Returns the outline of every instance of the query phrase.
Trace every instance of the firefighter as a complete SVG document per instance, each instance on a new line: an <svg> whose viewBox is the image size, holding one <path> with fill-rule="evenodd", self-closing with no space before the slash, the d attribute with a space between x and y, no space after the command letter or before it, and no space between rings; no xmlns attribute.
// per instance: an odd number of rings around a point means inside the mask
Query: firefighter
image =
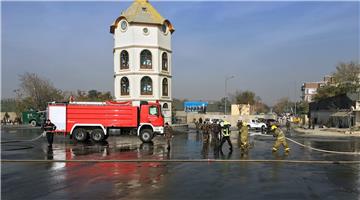
<svg viewBox="0 0 360 200"><path fill-rule="evenodd" d="M241 125L240 134L241 132L240 136L241 140L241 144L240 146L243 151L247 150L249 147L249 134L247 124L244 122L242 122Z"/></svg>
<svg viewBox="0 0 360 200"><path fill-rule="evenodd" d="M170 143L173 136L173 131L171 127L169 126L168 122L166 122L164 128L164 132L165 138L167 142L167 149L169 152L170 148Z"/></svg>
<svg viewBox="0 0 360 200"><path fill-rule="evenodd" d="M51 148L53 143L54 133L53 131L56 130L56 126L49 120L51 119L47 119L45 123L46 124L43 124L42 128L46 133L46 135L48 143L48 147Z"/></svg>
<svg viewBox="0 0 360 200"><path fill-rule="evenodd" d="M276 137L276 140L274 145L272 149L273 153L274 151L275 153L282 144L285 149L286 154L287 153L291 150L290 149L286 141L286 139L285 135L282 130L275 125L272 125L271 129L273 132L273 136Z"/></svg>
<svg viewBox="0 0 360 200"><path fill-rule="evenodd" d="M227 121L222 121L220 125L221 125L222 138L221 140L220 147L220 151L222 151L222 146L225 141L227 141L230 147L229 149L231 153L233 149L232 144L230 138L230 128L231 124Z"/></svg>

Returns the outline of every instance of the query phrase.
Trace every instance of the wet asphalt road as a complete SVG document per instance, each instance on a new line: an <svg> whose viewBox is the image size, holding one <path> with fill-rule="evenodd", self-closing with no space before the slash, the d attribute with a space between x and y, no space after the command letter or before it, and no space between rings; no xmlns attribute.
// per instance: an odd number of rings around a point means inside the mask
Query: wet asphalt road
<svg viewBox="0 0 360 200"><path fill-rule="evenodd" d="M1 191L2 199L175 199L297 199L360 199L360 164L300 164L278 163L214 163L210 162L194 163L162 163L158 162L148 163L1 163ZM288 156L281 151L275 154L271 153L271 148L274 141L272 137L257 135L251 137L252 147L248 154L243 154L238 147L237 132L232 132L233 153L229 153L227 143L224 147L223 154L217 154L212 145L202 145L202 135L191 130L187 133L178 134L173 138L171 151L167 152L164 138L156 137L153 144L142 144L136 136L112 136L108 138L108 143L100 144L87 143L87 144L76 143L61 135L56 136L52 151L48 149L45 137L33 142L2 143L2 159L41 159L45 160L58 159L86 160L91 159L155 159L159 160L172 159L275 159L302 160L360 160L360 156L340 155L311 151L290 143L291 152ZM298 141L314 147L330 150L347 151L360 150L360 138L339 138L309 137L303 138L293 133L291 137ZM33 138L40 134L40 130L26 127L2 128L1 133L2 142L13 140L25 140Z"/></svg>

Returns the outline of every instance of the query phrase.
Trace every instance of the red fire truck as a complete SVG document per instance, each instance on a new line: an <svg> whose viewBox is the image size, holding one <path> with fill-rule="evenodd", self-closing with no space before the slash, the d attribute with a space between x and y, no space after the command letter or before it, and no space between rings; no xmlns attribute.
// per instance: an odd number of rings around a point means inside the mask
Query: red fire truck
<svg viewBox="0 0 360 200"><path fill-rule="evenodd" d="M164 118L161 111L161 106L158 102L154 103L146 102L141 102L139 106L134 106L131 101L125 102L117 102L108 101L104 102L80 102L58 103L48 103L48 118L55 124L57 128L54 132L61 132L65 134L70 134L76 141L85 141L90 138L95 142L99 142L107 139L110 129L118 129L130 131L136 130L137 134L143 142L150 142L156 134L163 134Z"/></svg>

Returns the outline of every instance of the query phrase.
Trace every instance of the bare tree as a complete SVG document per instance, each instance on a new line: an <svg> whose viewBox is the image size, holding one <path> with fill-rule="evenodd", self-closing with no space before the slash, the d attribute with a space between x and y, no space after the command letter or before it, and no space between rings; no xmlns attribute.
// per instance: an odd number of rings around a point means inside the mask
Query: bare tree
<svg viewBox="0 0 360 200"><path fill-rule="evenodd" d="M292 102L289 100L290 99L286 97L284 98L279 99L273 107L274 112L278 113L276 114L281 114L287 112L291 112L292 107L294 106L294 102Z"/></svg>
<svg viewBox="0 0 360 200"><path fill-rule="evenodd" d="M36 73L29 73L27 72L20 76L20 88L15 91L17 94L18 107L22 110L30 109L31 108L37 110L42 110L46 109L47 103L53 101L58 101L63 99L62 91L54 87L52 83L48 80L44 78L39 77Z"/></svg>

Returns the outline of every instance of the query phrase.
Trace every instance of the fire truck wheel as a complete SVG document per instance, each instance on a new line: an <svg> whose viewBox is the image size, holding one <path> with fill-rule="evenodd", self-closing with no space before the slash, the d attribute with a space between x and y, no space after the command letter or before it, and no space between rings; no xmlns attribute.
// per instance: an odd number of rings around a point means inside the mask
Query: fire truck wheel
<svg viewBox="0 0 360 200"><path fill-rule="evenodd" d="M82 142L86 140L88 136L87 134L88 134L86 130L87 129L81 128L77 128L73 131L73 135L74 139L80 142Z"/></svg>
<svg viewBox="0 0 360 200"><path fill-rule="evenodd" d="M142 142L146 143L151 142L151 141L153 137L153 133L151 129L144 129L142 130L141 131L140 138L142 141Z"/></svg>
<svg viewBox="0 0 360 200"><path fill-rule="evenodd" d="M98 128L96 129L94 129L91 133L91 139L96 142L99 142L103 140L105 136L104 131L102 129Z"/></svg>

